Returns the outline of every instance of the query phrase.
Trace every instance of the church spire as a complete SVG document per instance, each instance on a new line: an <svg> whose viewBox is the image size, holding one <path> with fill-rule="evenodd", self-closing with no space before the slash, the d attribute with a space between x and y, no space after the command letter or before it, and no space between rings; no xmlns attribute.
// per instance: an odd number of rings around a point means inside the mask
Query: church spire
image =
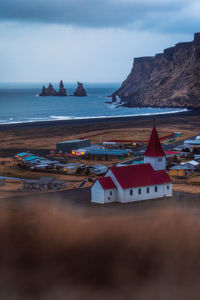
<svg viewBox="0 0 200 300"><path fill-rule="evenodd" d="M155 122L155 118L153 121L153 127L151 135L146 151L144 155L146 156L153 157L161 157L165 156L165 154L162 148L158 134L156 129Z"/></svg>

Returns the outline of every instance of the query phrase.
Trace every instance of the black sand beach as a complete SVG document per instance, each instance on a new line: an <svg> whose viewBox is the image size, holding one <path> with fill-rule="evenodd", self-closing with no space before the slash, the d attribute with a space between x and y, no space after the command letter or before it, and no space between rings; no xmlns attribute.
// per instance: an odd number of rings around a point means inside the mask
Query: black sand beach
<svg viewBox="0 0 200 300"><path fill-rule="evenodd" d="M187 121L187 119L193 116L200 116L200 110L196 109L192 109L187 111L176 113L161 114L151 115L146 115L130 116L106 118L93 118L83 119L65 120L51 121L29 122L25 123L1 124L0 127L0 131L5 131L22 130L38 128L44 128L61 127L84 126L100 124L108 125L116 123L116 124L123 123L129 122L128 123L136 121L149 120L155 118L158 120L167 120L176 118L185 117Z"/></svg>

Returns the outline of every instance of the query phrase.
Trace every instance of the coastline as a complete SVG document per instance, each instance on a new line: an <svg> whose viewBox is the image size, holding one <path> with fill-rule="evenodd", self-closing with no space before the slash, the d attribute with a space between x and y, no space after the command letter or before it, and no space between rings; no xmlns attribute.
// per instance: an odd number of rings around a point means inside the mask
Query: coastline
<svg viewBox="0 0 200 300"><path fill-rule="evenodd" d="M136 121L145 120L149 120L154 118L158 119L166 119L178 117L189 116L200 116L200 109L192 109L180 112L160 113L154 114L136 115L132 116L104 117L78 118L77 119L57 120L53 120L29 122L4 124L0 124L0 131L29 130L27 129L42 128L60 127L77 126L83 126L95 124L108 124L129 122Z"/></svg>

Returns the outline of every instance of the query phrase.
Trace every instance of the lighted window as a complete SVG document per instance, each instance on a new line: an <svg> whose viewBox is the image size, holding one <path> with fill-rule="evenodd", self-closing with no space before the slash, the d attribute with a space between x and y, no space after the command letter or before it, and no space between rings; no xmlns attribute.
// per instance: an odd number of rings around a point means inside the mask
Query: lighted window
<svg viewBox="0 0 200 300"><path fill-rule="evenodd" d="M159 191L158 190L158 187L156 185L155 187L155 192Z"/></svg>
<svg viewBox="0 0 200 300"><path fill-rule="evenodd" d="M130 195L133 195L133 190L130 190Z"/></svg>
<svg viewBox="0 0 200 300"><path fill-rule="evenodd" d="M150 189L149 191L149 187L147 187L147 193L149 193Z"/></svg>
<svg viewBox="0 0 200 300"><path fill-rule="evenodd" d="M139 189L138 192L138 194L141 194L141 189Z"/></svg>

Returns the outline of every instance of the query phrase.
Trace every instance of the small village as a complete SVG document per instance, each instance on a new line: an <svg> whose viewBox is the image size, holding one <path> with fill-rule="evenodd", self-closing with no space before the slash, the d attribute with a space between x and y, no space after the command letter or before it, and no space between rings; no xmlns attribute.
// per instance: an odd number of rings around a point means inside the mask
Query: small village
<svg viewBox="0 0 200 300"><path fill-rule="evenodd" d="M105 203L118 202L116 194L116 182L110 181L108 174L113 173L113 169L126 170L123 179L131 168L137 179L139 173L142 178L138 187L140 190L141 196L134 198L129 197L123 202L138 201L142 201L148 199L160 198L172 195L171 182L180 184L192 180L192 184L196 185L200 184L199 180L200 172L200 136L195 136L185 139L183 133L179 132L172 132L159 138L158 139L156 127L154 125L150 140L144 141L140 140L104 139L104 131L101 135L101 141L96 142L92 139L99 134L93 134L79 139L63 141L56 143L56 149L47 151L45 155L41 156L28 150L23 152L16 153L10 160L7 168L12 171L15 170L15 176L1 176L0 183L2 192L5 189L5 195L8 196L7 190L12 188L17 194L21 195L35 193L41 193L81 188L91 188L91 201L103 203L101 200L95 200L94 189L97 184L105 191L110 193ZM153 182L143 180L144 174L151 174L147 177L152 179L154 169L157 171L166 171L167 181L169 193L161 192L151 193L150 185L155 187ZM152 161L152 157L161 160L161 167L155 167ZM141 188L145 187L148 195L144 195ZM146 164L150 164L153 170L146 169ZM134 189L130 193L136 194L134 185L129 187ZM157 185L164 184L159 181L154 181ZM148 151L150 143L153 150ZM132 182L137 181L136 178L132 178ZM17 176L21 171L24 175ZM157 135L156 141L154 135ZM148 155L151 159L147 159ZM163 157L164 165L162 162Z"/></svg>

